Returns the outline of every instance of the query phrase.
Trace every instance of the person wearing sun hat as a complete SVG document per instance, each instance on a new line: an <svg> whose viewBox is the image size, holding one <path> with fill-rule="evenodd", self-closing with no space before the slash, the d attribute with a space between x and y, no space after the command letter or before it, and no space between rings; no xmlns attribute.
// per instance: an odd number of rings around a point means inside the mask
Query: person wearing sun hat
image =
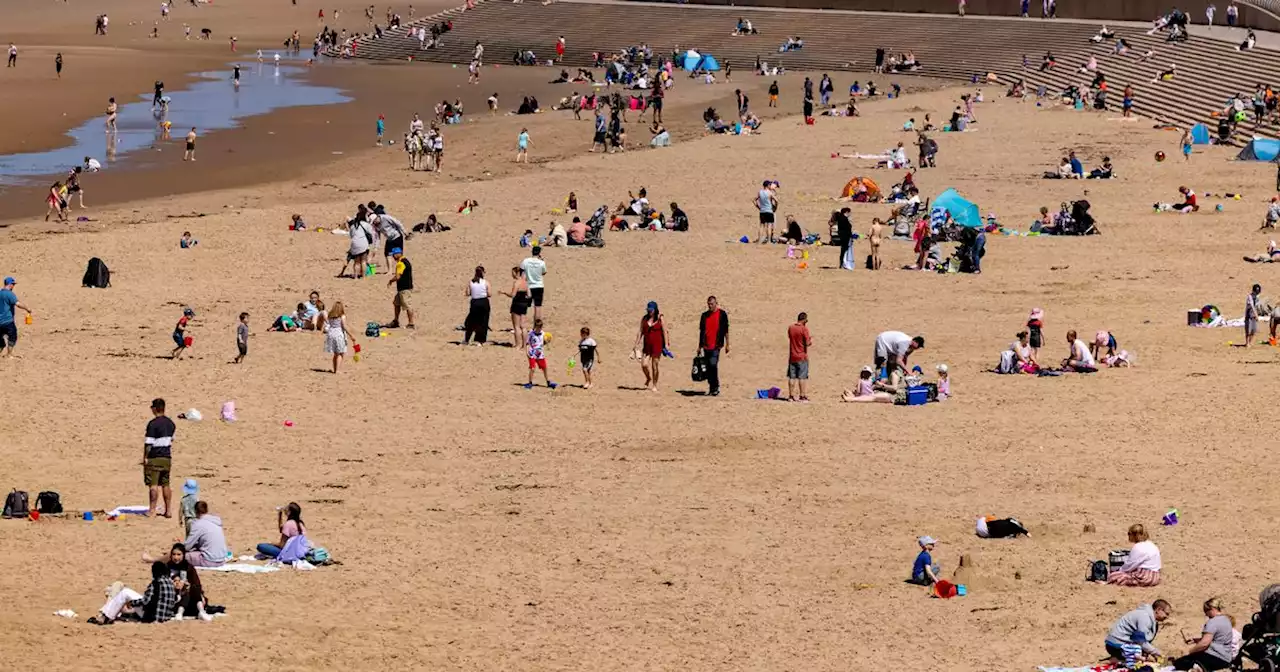
<svg viewBox="0 0 1280 672"><path fill-rule="evenodd" d="M185 480L183 487L183 496L180 501L180 524L184 526L185 533L189 536L190 532L191 523L196 517L196 511L195 511L199 490L197 480L189 478Z"/></svg>
<svg viewBox="0 0 1280 672"><path fill-rule="evenodd" d="M921 549L914 562L911 577L907 582L919 585L928 586L938 582L938 576L941 570L939 565L933 563L930 553L938 542L935 538L927 535L918 538L917 542Z"/></svg>
<svg viewBox="0 0 1280 672"><path fill-rule="evenodd" d="M10 276L4 278L3 289L0 289L0 353L6 356L12 355L14 346L18 338L17 324L15 317L15 308L20 308L31 316L31 309L19 302L14 290L16 279Z"/></svg>

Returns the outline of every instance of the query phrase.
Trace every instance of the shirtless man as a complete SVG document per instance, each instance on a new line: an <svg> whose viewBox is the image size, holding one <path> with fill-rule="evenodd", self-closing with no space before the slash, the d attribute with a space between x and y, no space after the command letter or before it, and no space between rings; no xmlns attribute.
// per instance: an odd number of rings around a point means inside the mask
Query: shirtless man
<svg viewBox="0 0 1280 672"><path fill-rule="evenodd" d="M110 97L106 112L106 120L105 124L107 133L114 133L116 130L116 122L118 107L114 97Z"/></svg>
<svg viewBox="0 0 1280 672"><path fill-rule="evenodd" d="M197 135L195 126L194 128L193 126L186 136L185 140L186 144L183 161L195 161L195 147Z"/></svg>
<svg viewBox="0 0 1280 672"><path fill-rule="evenodd" d="M880 270L881 266L881 261L879 253L880 244L883 239L883 222L878 218L873 218L868 239L871 252L872 266L872 270Z"/></svg>

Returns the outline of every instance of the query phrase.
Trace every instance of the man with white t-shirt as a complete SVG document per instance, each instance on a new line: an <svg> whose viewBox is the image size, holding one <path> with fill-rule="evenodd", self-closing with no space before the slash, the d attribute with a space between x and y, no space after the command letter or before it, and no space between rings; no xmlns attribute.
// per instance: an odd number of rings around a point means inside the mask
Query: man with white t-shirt
<svg viewBox="0 0 1280 672"><path fill-rule="evenodd" d="M903 332L897 331L886 331L878 335L875 342L874 355L875 368L879 370L887 364L895 364L900 366L905 370L907 366L907 361L910 354L916 350L924 348L925 342L923 336L912 337Z"/></svg>
<svg viewBox="0 0 1280 672"><path fill-rule="evenodd" d="M544 300L544 284L543 277L547 271L546 263L541 257L541 247L535 245L532 249L532 256L522 261L520 266L524 271L532 302L535 320L542 320L542 307Z"/></svg>

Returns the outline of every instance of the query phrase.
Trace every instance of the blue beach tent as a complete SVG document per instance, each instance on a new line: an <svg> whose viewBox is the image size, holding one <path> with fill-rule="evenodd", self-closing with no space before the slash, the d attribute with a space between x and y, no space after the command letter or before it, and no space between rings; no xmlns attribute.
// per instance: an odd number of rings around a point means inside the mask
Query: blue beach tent
<svg viewBox="0 0 1280 672"><path fill-rule="evenodd" d="M980 213L979 206L965 199L953 188L949 188L933 200L933 208L941 208L946 210L957 224L970 228L979 228L984 226Z"/></svg>
<svg viewBox="0 0 1280 672"><path fill-rule="evenodd" d="M711 54L701 54L694 50L688 50L683 57L682 66L684 70L689 71L703 70L708 71L716 71L720 70L720 66L717 60Z"/></svg>
<svg viewBox="0 0 1280 672"><path fill-rule="evenodd" d="M1198 145L1206 145L1210 144L1210 134L1208 128L1202 123L1197 123L1191 129L1191 135L1193 144Z"/></svg>
<svg viewBox="0 0 1280 672"><path fill-rule="evenodd" d="M1247 161L1278 162L1277 158L1280 154L1280 140L1265 138L1254 138L1237 155L1236 160Z"/></svg>

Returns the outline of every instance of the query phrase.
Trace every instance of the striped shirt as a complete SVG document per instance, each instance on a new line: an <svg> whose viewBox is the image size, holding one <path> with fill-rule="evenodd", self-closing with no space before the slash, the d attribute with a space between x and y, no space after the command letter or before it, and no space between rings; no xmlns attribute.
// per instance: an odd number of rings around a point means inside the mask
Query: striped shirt
<svg viewBox="0 0 1280 672"><path fill-rule="evenodd" d="M153 418L147 425L144 442L147 450L147 458L171 458L171 448L176 429L174 422L166 416L162 415Z"/></svg>

